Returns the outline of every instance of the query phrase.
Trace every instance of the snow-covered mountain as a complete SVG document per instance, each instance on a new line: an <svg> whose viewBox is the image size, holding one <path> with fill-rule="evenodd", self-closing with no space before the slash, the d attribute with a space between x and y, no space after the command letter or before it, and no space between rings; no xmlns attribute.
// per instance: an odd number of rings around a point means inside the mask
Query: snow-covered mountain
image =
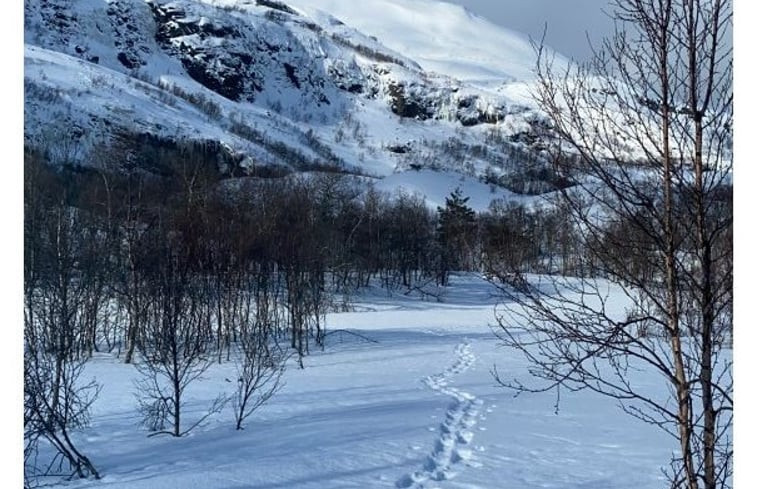
<svg viewBox="0 0 757 489"><path fill-rule="evenodd" d="M72 140L77 156L119 134L166 143L186 138L212 144L243 171L273 165L293 172L328 168L377 178L422 167L496 179L518 169L518 164L538 149L538 116L523 94L536 59L524 37L499 27L456 6L434 0L368 0L357 3L328 0L25 0L25 137L30 144L51 138L52 132Z"/></svg>

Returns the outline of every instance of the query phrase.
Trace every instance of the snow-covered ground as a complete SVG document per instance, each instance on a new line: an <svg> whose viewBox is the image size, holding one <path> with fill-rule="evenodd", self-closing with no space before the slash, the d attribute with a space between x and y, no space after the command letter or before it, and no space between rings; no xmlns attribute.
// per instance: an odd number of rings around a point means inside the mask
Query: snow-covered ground
<svg viewBox="0 0 757 489"><path fill-rule="evenodd" d="M90 362L89 371L104 387L94 407L92 425L77 436L81 446L103 474L103 479L65 482L65 487L214 489L285 488L514 488L650 489L665 486L660 468L674 448L670 440L654 429L623 414L610 400L590 393L562 393L559 415L554 412L554 394L513 395L495 384L490 370L496 363L499 373L528 380L524 361L513 352L499 347L491 327L495 322L496 289L474 275L455 276L439 298L420 299L376 289L353 298L352 312L332 313L327 318L329 332L326 349L305 358L305 370L289 367L284 389L250 419L244 431L234 431L231 410L223 411L184 438L151 437L140 427L134 395L135 369L104 353ZM197 417L221 390L231 391L234 367L225 364L213 367L188 393L187 420ZM653 386L654 379L641 371L637 380Z"/></svg>

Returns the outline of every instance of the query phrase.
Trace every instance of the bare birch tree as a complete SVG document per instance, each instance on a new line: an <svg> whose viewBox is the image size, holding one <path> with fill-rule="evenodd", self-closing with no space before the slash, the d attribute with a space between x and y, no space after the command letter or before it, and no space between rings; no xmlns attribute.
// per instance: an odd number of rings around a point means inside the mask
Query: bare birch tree
<svg viewBox="0 0 757 489"><path fill-rule="evenodd" d="M517 273L499 277L511 302L502 309L499 332L505 343L521 351L531 363L531 373L545 382L537 386L499 377L501 383L519 390L589 389L618 399L626 412L668 432L679 447L666 471L672 487L715 489L732 485L732 376L729 344L732 301L731 191L732 53L730 41L731 6L728 0L615 0L616 34L598 49L591 63L559 72L547 54L540 49L536 98L548 121L552 136L550 154L559 173L579 175L578 184L559 193L586 250L585 276L574 278L530 277ZM669 396L651 393L633 382L634 367L655 371ZM622 308L608 299L611 295L625 299Z"/></svg>

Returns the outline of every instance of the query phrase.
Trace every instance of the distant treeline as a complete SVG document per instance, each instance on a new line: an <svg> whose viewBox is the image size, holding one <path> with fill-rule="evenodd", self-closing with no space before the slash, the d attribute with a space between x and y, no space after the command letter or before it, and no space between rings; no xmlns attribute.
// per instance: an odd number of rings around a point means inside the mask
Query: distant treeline
<svg viewBox="0 0 757 489"><path fill-rule="evenodd" d="M612 251L619 235L634 233L634 222L597 223L606 229L602 239L588 243L573 223L571 210L556 199L528 205L495 200L486 212L476 213L467 204L468 198L456 190L435 211L418 195L399 192L392 195L373 189L366 180L338 173L299 174L270 178L230 178L221 171L223 164L202 146L180 143L164 150L118 145L95 151L87 164L50 163L47 148L27 148L25 159L25 280L28 300L52 283L60 283L56 267L66 265L66 277L88 290L86 331L75 333L77 353L85 355L102 348L123 350L125 362L131 362L158 292L153 287L168 274L202 296L200 302L207 309L203 337L214 342L219 354L237 338L240 330L223 307L235 308L235 295L254 286L262 289L275 316L266 319L277 335L285 335L300 357L306 354L312 343L323 345L323 315L337 294L343 296L374 282L389 289L421 287L426 284L446 285L450 271L476 271L499 277L510 272L573 275L602 275L592 257ZM651 258L639 249L622 254L641 275ZM724 189L723 204L730 204L730 189ZM64 254L69 258L64 264L56 262Z"/></svg>

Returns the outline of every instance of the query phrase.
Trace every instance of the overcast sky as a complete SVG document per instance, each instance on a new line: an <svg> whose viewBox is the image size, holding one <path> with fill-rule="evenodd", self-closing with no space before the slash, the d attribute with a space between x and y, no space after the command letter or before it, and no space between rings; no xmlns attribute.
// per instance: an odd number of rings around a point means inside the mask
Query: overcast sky
<svg viewBox="0 0 757 489"><path fill-rule="evenodd" d="M610 0L444 0L451 3L459 4L499 25L519 31L538 40L543 33L545 22L547 23L547 34L546 43L562 54L580 60L585 60L591 55L586 36L587 31L595 45L604 37L612 33L612 22L603 10L609 10Z"/></svg>

